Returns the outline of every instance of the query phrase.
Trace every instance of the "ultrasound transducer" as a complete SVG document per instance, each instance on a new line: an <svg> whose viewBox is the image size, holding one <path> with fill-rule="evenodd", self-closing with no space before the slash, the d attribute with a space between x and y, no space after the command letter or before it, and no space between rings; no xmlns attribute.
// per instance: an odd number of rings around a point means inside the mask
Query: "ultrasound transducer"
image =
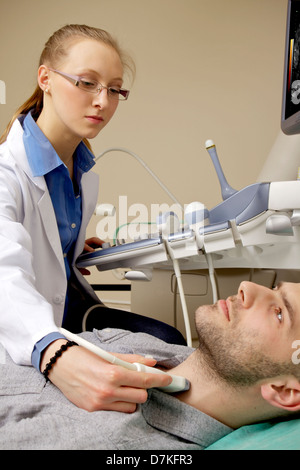
<svg viewBox="0 0 300 470"><path fill-rule="evenodd" d="M166 374L172 376L172 383L164 387L155 387L168 393L175 393L183 391L189 390L190 386L189 382L186 378L179 376L175 376L156 368L147 366L143 364L139 363L130 363L119 358L88 341L79 336L64 329L60 328L60 333L64 335L68 340L75 341L78 345L83 347L94 353L103 359L113 364L118 365L125 368L130 370L150 373L159 374Z"/></svg>

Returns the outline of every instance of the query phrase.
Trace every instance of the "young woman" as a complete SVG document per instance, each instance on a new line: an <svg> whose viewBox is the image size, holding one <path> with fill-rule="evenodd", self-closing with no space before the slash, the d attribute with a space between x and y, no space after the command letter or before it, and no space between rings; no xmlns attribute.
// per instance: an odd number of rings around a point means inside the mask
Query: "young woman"
<svg viewBox="0 0 300 470"><path fill-rule="evenodd" d="M92 251L92 244L101 245L101 240L95 238L85 241L85 231L97 201L98 179L90 170L94 163L88 140L96 137L112 118L120 100L128 99L129 91L122 88L124 71L129 67L129 61L114 39L106 31L82 25L67 25L53 34L46 44L38 68L38 85L33 95L17 111L0 140L0 299L0 341L17 364L33 365L48 378L76 405L89 410L106 409L133 412L137 404L146 400L146 388L166 385L172 379L163 376L129 371L109 364L81 347L72 347L57 329L61 325L75 332L80 332L83 313L92 305L98 303L96 324L90 325L99 328L108 326L148 332L171 342L185 343L178 331L154 320L125 312L107 309L99 300L75 265L77 258L83 249ZM131 356L124 358L130 361L140 361L152 366L156 361Z"/></svg>

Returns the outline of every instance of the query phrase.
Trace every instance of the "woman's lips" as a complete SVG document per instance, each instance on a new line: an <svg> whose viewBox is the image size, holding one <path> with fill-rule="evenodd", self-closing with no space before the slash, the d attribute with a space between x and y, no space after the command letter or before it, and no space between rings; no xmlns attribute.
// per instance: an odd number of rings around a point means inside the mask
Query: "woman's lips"
<svg viewBox="0 0 300 470"><path fill-rule="evenodd" d="M86 116L86 118L89 122L97 124L103 121L103 118L100 116Z"/></svg>

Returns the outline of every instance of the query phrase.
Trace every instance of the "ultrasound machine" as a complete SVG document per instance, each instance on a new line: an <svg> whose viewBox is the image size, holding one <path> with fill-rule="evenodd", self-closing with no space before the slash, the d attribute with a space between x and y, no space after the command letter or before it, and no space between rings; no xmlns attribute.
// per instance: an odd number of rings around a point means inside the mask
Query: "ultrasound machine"
<svg viewBox="0 0 300 470"><path fill-rule="evenodd" d="M215 270L225 268L273 269L300 270L300 178L297 180L297 168L295 168L295 180L285 181L267 181L255 183L240 190L234 190L228 183L220 165L216 145L212 140L208 140L205 144L219 178L223 200L209 211L202 202L192 202L185 207L183 224L172 211L160 215L156 221L158 233L129 243L121 243L81 255L77 261L77 266L81 268L95 265L100 272L120 268L127 268L126 278L130 280L151 280L151 270L156 269L173 269L177 280L188 343L191 344L191 336L185 297L181 280L182 271L191 270L208 270L214 301L218 300L218 288L215 276ZM300 134L300 0L289 0L288 5L281 129L285 135ZM300 168L300 147L298 164Z"/></svg>

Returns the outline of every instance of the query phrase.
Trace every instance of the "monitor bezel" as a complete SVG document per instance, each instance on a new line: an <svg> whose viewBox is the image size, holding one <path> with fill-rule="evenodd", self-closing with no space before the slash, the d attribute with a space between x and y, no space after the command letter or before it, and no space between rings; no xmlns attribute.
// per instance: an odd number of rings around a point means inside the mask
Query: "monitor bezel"
<svg viewBox="0 0 300 470"><path fill-rule="evenodd" d="M289 75L290 46L290 32L291 22L292 4L299 3L300 8L300 0L288 0L287 18L286 27L285 51L284 64L283 94L282 103L281 126L282 131L288 135L300 134L300 109L288 117L286 117L287 99L287 91Z"/></svg>

